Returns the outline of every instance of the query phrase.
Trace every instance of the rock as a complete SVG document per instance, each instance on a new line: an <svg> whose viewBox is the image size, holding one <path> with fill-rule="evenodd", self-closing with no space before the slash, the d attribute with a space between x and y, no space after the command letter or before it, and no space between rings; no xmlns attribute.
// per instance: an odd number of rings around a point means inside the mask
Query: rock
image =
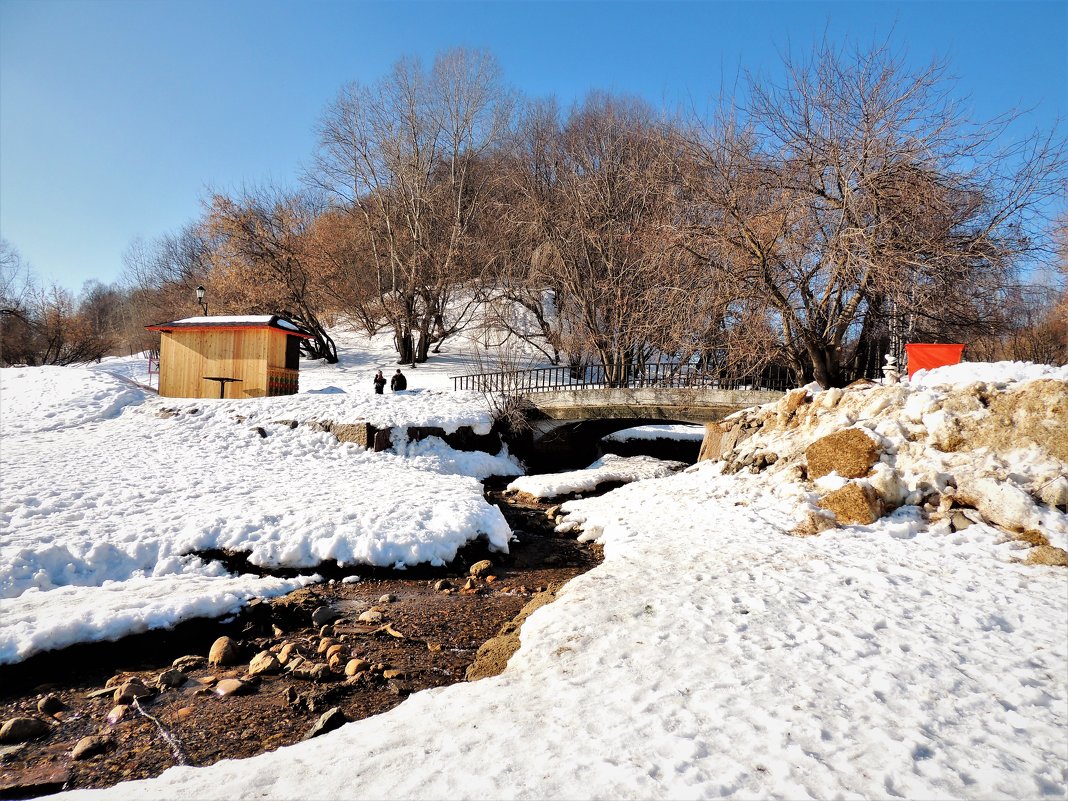
<svg viewBox="0 0 1068 801"><path fill-rule="evenodd" d="M116 688L132 678L127 674L116 674L108 679L105 684L105 688Z"/></svg>
<svg viewBox="0 0 1068 801"><path fill-rule="evenodd" d="M454 585L447 579L440 579L434 583L433 587L435 591L440 592L448 590L453 589Z"/></svg>
<svg viewBox="0 0 1068 801"><path fill-rule="evenodd" d="M302 665L307 661L304 657L294 653L285 664L285 668L288 672L294 670Z"/></svg>
<svg viewBox="0 0 1068 801"><path fill-rule="evenodd" d="M1068 567L1068 552L1060 548L1049 545L1040 545L1031 549L1026 560L1027 564Z"/></svg>
<svg viewBox="0 0 1068 801"><path fill-rule="evenodd" d="M387 680L391 679L402 678L406 677L404 671L397 669L387 669L382 671L382 677Z"/></svg>
<svg viewBox="0 0 1068 801"><path fill-rule="evenodd" d="M809 445L805 452L809 479L815 479L833 472L845 478L861 478L867 475L872 466L879 460L880 449L877 443L861 429L851 428L822 437Z"/></svg>
<svg viewBox="0 0 1068 801"><path fill-rule="evenodd" d="M161 689L168 688L175 688L180 687L187 682L187 678L183 672L177 669L172 668L159 674L156 681L156 686Z"/></svg>
<svg viewBox="0 0 1068 801"><path fill-rule="evenodd" d="M354 676L369 669L370 663L363 659L357 658L349 660L345 667L345 674L348 676Z"/></svg>
<svg viewBox="0 0 1068 801"><path fill-rule="evenodd" d="M400 697L405 697L411 694L411 687L403 683L396 680L391 680L387 682L387 688L391 693Z"/></svg>
<svg viewBox="0 0 1068 801"><path fill-rule="evenodd" d="M135 701L148 698L154 695L154 691L143 684L140 679L133 679L128 681L115 690L113 700L116 705L122 705L131 704Z"/></svg>
<svg viewBox="0 0 1068 801"><path fill-rule="evenodd" d="M189 717L193 714L194 710L192 707L182 707L177 710L176 715L178 718L183 720Z"/></svg>
<svg viewBox="0 0 1068 801"><path fill-rule="evenodd" d="M58 697L50 694L41 699L37 705L38 712L48 715L52 715L68 708L66 704Z"/></svg>
<svg viewBox="0 0 1068 801"><path fill-rule="evenodd" d="M240 664L243 660L242 649L238 643L228 636L222 636L217 639L211 647L208 657L208 663L213 666L231 666Z"/></svg>
<svg viewBox="0 0 1068 801"><path fill-rule="evenodd" d="M75 746L71 755L72 759L77 760L87 759L91 757L111 750L115 745L114 741L109 737L97 735L83 737Z"/></svg>
<svg viewBox="0 0 1068 801"><path fill-rule="evenodd" d="M333 637L335 634L335 629L333 625L328 624L320 627L319 634L319 638L328 637Z"/></svg>
<svg viewBox="0 0 1068 801"><path fill-rule="evenodd" d="M561 505L557 504L549 507L545 512L546 517L550 520L555 520L556 516L561 512Z"/></svg>
<svg viewBox="0 0 1068 801"><path fill-rule="evenodd" d="M185 672L201 667L207 662L204 657L197 655L187 655L175 659L172 663L172 667L176 668Z"/></svg>
<svg viewBox="0 0 1068 801"><path fill-rule="evenodd" d="M238 679L223 679L215 685L214 691L218 696L223 697L248 694L252 692L253 688L251 685Z"/></svg>
<svg viewBox="0 0 1068 801"><path fill-rule="evenodd" d="M1045 504L1052 507L1065 507L1068 512L1068 477L1063 476L1045 484L1039 489L1038 494L1039 499Z"/></svg>
<svg viewBox="0 0 1068 801"><path fill-rule="evenodd" d="M277 657L278 661L285 666L293 656L297 654L297 645L291 642L287 642L282 645Z"/></svg>
<svg viewBox="0 0 1068 801"><path fill-rule="evenodd" d="M337 706L329 710L322 715L305 735L303 739L307 740L329 732L339 728L349 721L342 711Z"/></svg>
<svg viewBox="0 0 1068 801"><path fill-rule="evenodd" d="M37 718L16 717L6 720L0 728L0 743L7 744L14 744L42 738L50 732L49 724Z"/></svg>
<svg viewBox="0 0 1068 801"><path fill-rule="evenodd" d="M262 438L267 438L268 434L266 430L262 427L254 427L252 430Z"/></svg>
<svg viewBox="0 0 1068 801"><path fill-rule="evenodd" d="M478 585L477 581L472 577L467 580L462 589L468 591L476 589Z"/></svg>
<svg viewBox="0 0 1068 801"><path fill-rule="evenodd" d="M493 570L493 563L489 560L481 560L471 565L469 572L470 576L475 577L481 577L490 574Z"/></svg>
<svg viewBox="0 0 1068 801"><path fill-rule="evenodd" d="M69 786L72 771L69 766L57 767L49 762L22 769L17 772L0 772L0 798L31 798L58 792Z"/></svg>
<svg viewBox="0 0 1068 801"><path fill-rule="evenodd" d="M386 594L381 596L378 600L378 604L387 604L395 602L398 598L392 594Z"/></svg>
<svg viewBox="0 0 1068 801"><path fill-rule="evenodd" d="M315 609L312 614L312 624L315 626L320 626L332 623L341 616L332 608L328 606L320 606Z"/></svg>
<svg viewBox="0 0 1068 801"><path fill-rule="evenodd" d="M384 615L382 611L376 607L372 607L359 615L358 621L375 624L382 622L384 619Z"/></svg>
<svg viewBox="0 0 1068 801"><path fill-rule="evenodd" d="M876 492L867 483L850 482L837 490L831 492L818 501L818 506L832 512L838 524L853 524L868 525L876 521L882 514L882 504Z"/></svg>
<svg viewBox="0 0 1068 801"><path fill-rule="evenodd" d="M321 638L317 647L317 654L325 654L330 647L340 643L337 639L329 637Z"/></svg>
<svg viewBox="0 0 1068 801"><path fill-rule="evenodd" d="M952 531L961 531L970 527L974 523L960 510L953 510L950 517L950 523Z"/></svg>
<svg viewBox="0 0 1068 801"><path fill-rule="evenodd" d="M296 679L312 681L322 681L332 677L327 665L319 663L304 662L301 664L290 671L290 675Z"/></svg>
<svg viewBox="0 0 1068 801"><path fill-rule="evenodd" d="M274 655L268 651L261 651L251 660L248 672L250 676L254 676L262 674L276 674L282 671L282 664Z"/></svg>
<svg viewBox="0 0 1068 801"><path fill-rule="evenodd" d="M813 536L827 530L835 528L836 524L834 515L826 510L820 509L810 509L806 514L804 518L795 528L791 533L797 536Z"/></svg>
<svg viewBox="0 0 1068 801"><path fill-rule="evenodd" d="M329 647L325 653L327 659L329 660L335 656L343 654L347 650L345 645L339 643Z"/></svg>
<svg viewBox="0 0 1068 801"><path fill-rule="evenodd" d="M808 394L806 389L800 388L789 391L778 403L776 407L777 424L781 427L786 427L797 410L807 399Z"/></svg>
<svg viewBox="0 0 1068 801"><path fill-rule="evenodd" d="M106 722L111 725L116 725L124 719L128 712L129 706L124 704L120 704L115 706L111 709L106 717Z"/></svg>

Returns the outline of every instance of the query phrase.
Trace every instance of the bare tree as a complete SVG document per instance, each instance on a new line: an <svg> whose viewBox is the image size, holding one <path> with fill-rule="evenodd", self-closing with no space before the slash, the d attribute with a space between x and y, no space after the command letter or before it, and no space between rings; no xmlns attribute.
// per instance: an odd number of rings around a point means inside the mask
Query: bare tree
<svg viewBox="0 0 1068 801"><path fill-rule="evenodd" d="M824 43L805 62L787 58L785 83L778 87L749 77L750 107L725 110L716 122L691 138L691 169L686 170L696 251L707 259L709 270L743 296L766 301L779 320L783 343L800 376L827 386L844 384L857 361L862 323L866 343L881 335L886 348L898 348L905 337L931 338L972 336L998 328L1019 260L1049 254L1041 212L1062 186L1064 145L1041 135L1006 150L995 146L1013 114L985 124L972 124L952 97L942 64L912 71L884 48L846 54Z"/></svg>
<svg viewBox="0 0 1068 801"><path fill-rule="evenodd" d="M311 227L319 212L317 204L306 195L270 189L247 189L236 199L216 193L211 199L205 227L214 239L212 284L220 303L231 310L242 313L279 313L305 328L314 338L302 341L302 347L310 358L323 358L330 364L338 361L336 347L320 317L322 306L310 266L314 260L309 254Z"/></svg>
<svg viewBox="0 0 1068 801"><path fill-rule="evenodd" d="M452 50L439 55L429 73L416 60L401 60L387 77L372 86L349 84L327 109L319 127L320 145L309 181L331 194L338 208L351 213L361 236L353 252L364 256L351 267L372 276L380 314L394 330L400 362L425 361L431 344L456 327L448 319L454 290L481 269L471 257L473 221L482 213L488 174L478 164L491 151L509 126L510 108L495 59L485 51Z"/></svg>

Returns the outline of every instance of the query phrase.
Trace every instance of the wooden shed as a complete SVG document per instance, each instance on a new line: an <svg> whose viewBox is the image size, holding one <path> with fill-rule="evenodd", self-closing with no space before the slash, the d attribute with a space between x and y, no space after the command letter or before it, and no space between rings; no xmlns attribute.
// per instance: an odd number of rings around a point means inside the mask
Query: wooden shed
<svg viewBox="0 0 1068 801"><path fill-rule="evenodd" d="M293 323L276 315L252 316L201 316L145 327L149 330L161 332L159 364L159 395L166 397L215 398L245 398L295 394L298 390L300 342L312 336Z"/></svg>

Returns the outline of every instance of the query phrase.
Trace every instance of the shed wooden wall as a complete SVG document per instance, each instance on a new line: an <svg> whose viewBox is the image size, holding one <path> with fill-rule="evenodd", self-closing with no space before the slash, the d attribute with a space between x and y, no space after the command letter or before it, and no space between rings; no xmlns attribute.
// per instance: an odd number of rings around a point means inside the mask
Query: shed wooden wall
<svg viewBox="0 0 1068 801"><path fill-rule="evenodd" d="M219 398L219 382L205 380L205 376L217 376L241 379L241 382L227 383L224 398L262 397L267 394L268 359L273 360L272 352L276 347L274 340L280 340L283 366L286 335L282 332L266 328L260 329L226 330L202 329L161 333L160 368L160 395L166 397L192 397Z"/></svg>

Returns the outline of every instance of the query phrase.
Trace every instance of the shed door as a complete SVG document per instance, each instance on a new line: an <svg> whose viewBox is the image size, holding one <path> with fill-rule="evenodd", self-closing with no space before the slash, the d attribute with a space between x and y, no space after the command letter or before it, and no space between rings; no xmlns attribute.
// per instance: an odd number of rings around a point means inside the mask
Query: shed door
<svg viewBox="0 0 1068 801"><path fill-rule="evenodd" d="M295 336L287 336L286 340L285 369L299 370L300 346L300 338Z"/></svg>

